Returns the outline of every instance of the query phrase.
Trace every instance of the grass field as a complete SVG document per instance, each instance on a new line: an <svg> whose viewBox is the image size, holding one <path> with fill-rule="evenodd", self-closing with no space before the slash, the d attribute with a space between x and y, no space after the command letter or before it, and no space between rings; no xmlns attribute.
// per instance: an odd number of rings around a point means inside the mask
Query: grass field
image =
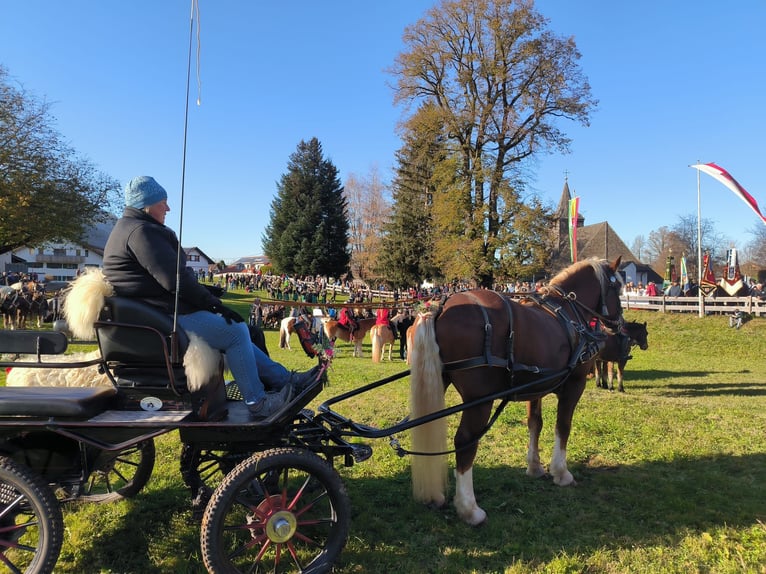
<svg viewBox="0 0 766 574"><path fill-rule="evenodd" d="M740 330L730 329L726 317L628 311L625 319L648 322L649 350L635 350L626 370L626 393L609 393L590 382L575 414L567 458L578 486L562 488L545 479L532 479L525 476L526 430L523 403L510 404L480 445L474 475L477 500L490 516L485 526L472 528L459 521L453 507L435 511L411 501L408 459L399 457L383 438L373 441L373 458L349 468L338 467L351 499L353 516L349 540L335 570L344 573L651 573L766 573L766 320L750 320ZM199 525L191 517L188 494L178 472L179 443L175 434L157 438L157 465L148 486L133 499L109 504L76 504L65 507L65 541L56 573L125 573L204 572L199 553ZM317 402L407 368L403 362L372 364L369 343L365 347L366 358L351 358L351 347L341 342L330 375L330 386L319 395ZM407 378L339 405L338 409L355 420L384 428L406 415ZM292 368L306 369L312 364L295 343L293 351L277 349L277 332L266 333L272 356ZM545 426L541 440L542 458L550 458L556 400L552 396L544 400ZM241 312L248 309L244 293L228 297ZM406 446L407 436L396 436Z"/></svg>

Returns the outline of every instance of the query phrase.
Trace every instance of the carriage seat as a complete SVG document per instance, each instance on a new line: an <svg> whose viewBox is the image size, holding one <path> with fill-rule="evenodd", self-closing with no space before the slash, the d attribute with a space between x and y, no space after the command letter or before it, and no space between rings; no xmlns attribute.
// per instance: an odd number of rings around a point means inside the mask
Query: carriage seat
<svg viewBox="0 0 766 574"><path fill-rule="evenodd" d="M170 353L170 337L173 330L173 318L162 310L136 299L115 296L106 298L96 326L97 335L103 358L107 361L146 364L164 364ZM189 337L179 328L176 332L179 358L183 356L189 345Z"/></svg>
<svg viewBox="0 0 766 574"><path fill-rule="evenodd" d="M117 394L117 390L112 387L1 387L0 392L0 416L48 417L82 419L88 419L110 408Z"/></svg>
<svg viewBox="0 0 766 574"><path fill-rule="evenodd" d="M183 365L183 356L189 345L189 336L180 327L175 333L175 342L178 350L176 360L173 362L171 335L173 331L173 318L162 310L139 300L116 296L105 298L105 302L95 326L96 334L102 358L111 368L119 383L131 386L168 386L169 378L174 387L185 388L186 377Z"/></svg>
<svg viewBox="0 0 766 574"><path fill-rule="evenodd" d="M162 310L140 300L116 296L106 297L98 319L94 326L102 358L107 366L110 376L130 403L149 393L164 400L167 406L177 403L178 408L190 407L203 419L225 415L225 387L223 381L223 360L221 355L217 368L210 372L194 372L194 378L202 380L202 384L189 385L189 377L183 362L184 355L189 349L191 342L189 336L179 327L173 336L173 317ZM177 355L173 357L172 344L177 345ZM185 398L180 402L174 401L173 396Z"/></svg>

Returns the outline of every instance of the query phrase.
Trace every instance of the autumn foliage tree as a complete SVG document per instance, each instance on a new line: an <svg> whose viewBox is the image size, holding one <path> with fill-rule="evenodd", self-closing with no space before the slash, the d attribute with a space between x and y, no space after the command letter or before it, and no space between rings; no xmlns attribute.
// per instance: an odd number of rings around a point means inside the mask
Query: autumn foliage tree
<svg viewBox="0 0 766 574"><path fill-rule="evenodd" d="M96 170L91 163L77 156L51 125L53 121L47 104L39 101L11 83L4 68L0 67L0 254L21 246L35 247L50 242L66 241L79 242L94 223L106 221L109 211L114 211L119 201L119 183Z"/></svg>
<svg viewBox="0 0 766 574"><path fill-rule="evenodd" d="M573 38L560 38L547 29L548 21L534 9L532 0L445 0L428 11L423 19L405 29L403 39L405 46L391 70L396 79L395 101L416 107L416 115L428 103L433 123L440 124L448 155L435 169L434 222L437 227L436 253L448 259L440 263L452 273L474 278L482 286L490 286L506 259L520 252L531 265L545 256L526 252L548 246L541 233L544 210L540 204L525 202L520 174L523 162L540 152L551 150L568 151L570 141L557 125L564 119L588 125L590 112L597 102L591 98L590 87L577 64L580 57ZM526 242L526 247L509 246L508 242Z"/></svg>

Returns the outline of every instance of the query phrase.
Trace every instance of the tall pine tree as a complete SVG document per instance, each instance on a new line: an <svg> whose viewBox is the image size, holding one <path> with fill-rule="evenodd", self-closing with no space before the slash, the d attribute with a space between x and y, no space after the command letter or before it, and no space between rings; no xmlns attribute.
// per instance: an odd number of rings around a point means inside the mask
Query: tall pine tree
<svg viewBox="0 0 766 574"><path fill-rule="evenodd" d="M317 274L338 277L348 272L350 257L348 246L349 227L343 190L336 167L330 161L323 158L322 146L316 137L308 141L301 141L289 159L287 172L283 174L277 186L277 195L272 202L269 222L262 237L264 251L278 271L297 276Z"/></svg>
<svg viewBox="0 0 766 574"><path fill-rule="evenodd" d="M425 279L432 279L443 276L434 264L433 251L434 236L431 218L434 187L433 177L435 164L443 157L443 151L439 135L439 126L430 123L429 106L425 106L410 122L404 136L404 144L397 154L397 166L392 188L393 203L391 216L384 228L384 235L379 255L377 272L396 288L416 287Z"/></svg>

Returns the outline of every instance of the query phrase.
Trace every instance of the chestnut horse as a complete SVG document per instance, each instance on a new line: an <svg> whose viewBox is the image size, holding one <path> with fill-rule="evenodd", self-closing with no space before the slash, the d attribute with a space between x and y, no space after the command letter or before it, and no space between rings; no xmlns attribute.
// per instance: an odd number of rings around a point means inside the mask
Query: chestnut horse
<svg viewBox="0 0 766 574"><path fill-rule="evenodd" d="M349 331L336 320L330 319L324 321L324 330L327 337L333 341L338 338L346 342L352 343L354 346L353 357L362 357L362 343L364 338L367 333L375 323L375 318L357 319L358 328L354 330L352 337Z"/></svg>
<svg viewBox="0 0 766 574"><path fill-rule="evenodd" d="M559 396L554 445L550 469L555 484L565 486L576 482L567 467L566 452L574 409L585 388L587 376L607 334L617 332L622 325L622 310L619 296L622 285L618 259L611 265L602 259L577 262L556 276L540 292L527 294L518 301L490 290L477 290L455 293L439 309L418 316L413 327L409 360L411 367L411 418L416 419L444 409L446 388L451 383L462 398L461 418L454 440L456 488L454 501L459 517L473 526L485 522L486 512L477 505L473 487L472 468L480 439L508 401L527 401L529 444L527 455L527 474L536 478L546 474L539 455L539 438L543 423L541 409L542 397L552 392ZM411 431L413 494L421 502L442 506L446 499L446 416L438 416L432 421L414 426ZM601 323L601 330L590 329L589 324L594 317ZM502 400L491 421L492 406L495 399Z"/></svg>

